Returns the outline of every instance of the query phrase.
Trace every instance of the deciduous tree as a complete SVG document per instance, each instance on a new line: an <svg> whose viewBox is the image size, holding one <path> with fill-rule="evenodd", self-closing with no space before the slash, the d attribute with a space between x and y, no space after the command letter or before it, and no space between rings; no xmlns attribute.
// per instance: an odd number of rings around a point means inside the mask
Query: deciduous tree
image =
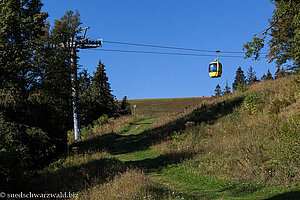
<svg viewBox="0 0 300 200"><path fill-rule="evenodd" d="M262 32L255 34L253 39L251 42L247 42L243 47L246 51L246 57L250 57L253 55L256 57L253 59L259 59L260 51L264 47L267 36L271 38L268 42L270 48L269 53L266 57L269 57L269 62L275 61L278 67L284 64L288 64L288 69L294 72L299 73L300 67L300 29L299 31L300 23L300 0L271 0L275 6L275 8L273 12L273 16L269 20L270 26ZM293 62L289 65L289 61Z"/></svg>
<svg viewBox="0 0 300 200"><path fill-rule="evenodd" d="M274 75L275 80L276 79L287 76L287 74L284 68L282 67L281 69L280 66L277 66L277 69Z"/></svg>

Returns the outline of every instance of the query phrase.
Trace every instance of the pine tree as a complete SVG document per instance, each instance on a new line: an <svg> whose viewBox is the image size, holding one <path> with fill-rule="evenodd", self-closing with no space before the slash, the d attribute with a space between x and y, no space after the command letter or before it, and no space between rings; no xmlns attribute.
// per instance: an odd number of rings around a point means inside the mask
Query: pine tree
<svg viewBox="0 0 300 200"><path fill-rule="evenodd" d="M216 97L220 97L222 95L222 91L220 86L218 83L215 89L215 95Z"/></svg>
<svg viewBox="0 0 300 200"><path fill-rule="evenodd" d="M103 99L104 102L108 102L113 101L113 95L111 94L112 90L111 89L109 81L108 83L108 78L106 74L106 71L105 66L100 60L96 71L92 80L92 83L93 87L98 89L99 95L100 98Z"/></svg>
<svg viewBox="0 0 300 200"><path fill-rule="evenodd" d="M33 118L37 124L42 124L42 128L49 134L49 136L55 143L57 153L61 153L65 151L67 147L67 137L66 132L73 128L72 103L72 88L71 75L74 74L76 69L70 63L71 58L70 49L63 45L70 41L71 38L75 38L78 34L76 31L81 24L79 14L78 12L68 11L59 19L54 21L54 25L51 30L49 24L46 30L48 30L47 34L42 38L44 45L37 50L37 54L35 58L36 65L39 70L37 73L39 75L40 79L38 86L39 88L38 92L43 100L43 103L36 106L39 111ZM48 114L46 116L42 116L44 112Z"/></svg>
<svg viewBox="0 0 300 200"><path fill-rule="evenodd" d="M273 80L274 79L269 69L268 70L265 80Z"/></svg>
<svg viewBox="0 0 300 200"><path fill-rule="evenodd" d="M53 150L55 146L53 141L49 134L43 129L44 124L40 122L43 117L49 114L42 113L40 109L44 101L39 90L39 85L41 81L40 73L41 69L35 63L34 58L37 54L37 50L44 46L40 43L42 37L46 34L46 27L45 22L47 17L47 13L41 13L42 4L40 0L0 0L0 97L0 133L1 137L0 144L1 151L0 158L0 180L0 188L17 188L21 178L23 177L24 173L42 167L53 158Z"/></svg>
<svg viewBox="0 0 300 200"><path fill-rule="evenodd" d="M114 116L118 115L118 106L115 101L108 79L106 72L105 66L100 60L97 69L94 73L94 75L91 79L91 83L79 96L79 107L82 119L82 125L88 125L101 116L105 114L109 116ZM82 85L81 81L79 85Z"/></svg>
<svg viewBox="0 0 300 200"><path fill-rule="evenodd" d="M257 81L256 72L254 71L252 66L250 66L247 73L247 77L246 82L247 80L247 85L250 85Z"/></svg>
<svg viewBox="0 0 300 200"><path fill-rule="evenodd" d="M27 99L28 92L36 80L32 75L35 68L32 62L35 50L39 48L38 44L36 42L41 36L45 34L45 21L48 15L41 12L42 3L38 0L29 0L25 1L15 0L0 0L0 72L0 89L7 88L14 89L19 92L20 99Z"/></svg>
<svg viewBox="0 0 300 200"><path fill-rule="evenodd" d="M246 78L242 69L240 68L242 67L239 67L236 72L236 74L234 82L232 85L233 91L237 90L238 86L245 87L246 85Z"/></svg>
<svg viewBox="0 0 300 200"><path fill-rule="evenodd" d="M121 110L120 114L123 115L131 115L131 111L129 102L127 100L127 96L123 96L125 97L123 98L120 106Z"/></svg>
<svg viewBox="0 0 300 200"><path fill-rule="evenodd" d="M92 78L89 73L88 73L86 69L85 69L81 71L78 76L78 86L79 96L87 92L92 83Z"/></svg>
<svg viewBox="0 0 300 200"><path fill-rule="evenodd" d="M265 74L261 77L261 81L265 81L267 76Z"/></svg>
<svg viewBox="0 0 300 200"><path fill-rule="evenodd" d="M0 3L0 79L0 94L7 97L2 99L10 99L10 101L5 103L5 108L1 108L3 104L0 104L0 109L3 113L5 118L11 121L16 121L20 123L27 124L28 120L27 114L30 110L28 100L31 92L37 89L36 87L39 77L34 74L36 67L32 61L36 51L40 47L37 41L45 34L45 21L47 17L47 13L42 13L41 10L42 3L38 0L29 0L25 1L15 0L2 0Z"/></svg>
<svg viewBox="0 0 300 200"><path fill-rule="evenodd" d="M230 89L231 89L228 84L228 81L226 81L226 85L224 91L223 90L223 95L230 94L231 93Z"/></svg>

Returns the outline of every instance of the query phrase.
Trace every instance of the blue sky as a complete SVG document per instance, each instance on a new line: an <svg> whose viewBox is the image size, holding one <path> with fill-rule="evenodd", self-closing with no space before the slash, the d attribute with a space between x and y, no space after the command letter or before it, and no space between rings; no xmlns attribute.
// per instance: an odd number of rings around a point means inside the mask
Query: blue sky
<svg viewBox="0 0 300 200"><path fill-rule="evenodd" d="M216 85L220 84L223 90L227 80L231 88L237 68L241 66L246 75L250 65L252 65L259 78L269 69L273 75L276 70L275 63L269 64L266 58L256 62L249 59L223 57L222 51L242 51L242 45L251 39L253 35L268 27L268 20L272 15L274 7L269 0L254 0L250 1L230 0L126 0L77 0L49 1L43 0L44 6L42 10L49 13L48 21L52 24L55 19L59 19L67 10L79 10L83 27L90 26L86 36L91 39L99 39L124 42L199 49L214 50L220 49L221 53L219 61L223 64L223 73L221 78L215 79L210 78L208 74L208 64L216 58L217 54L211 57L181 56L109 52L90 50L80 50L79 54L80 58L79 64L93 74L100 58L105 65L114 95L120 100L124 95L131 99L187 97L213 96ZM115 49L203 54L212 54L208 53L160 49L103 43L103 49ZM267 52L267 48L262 51Z"/></svg>

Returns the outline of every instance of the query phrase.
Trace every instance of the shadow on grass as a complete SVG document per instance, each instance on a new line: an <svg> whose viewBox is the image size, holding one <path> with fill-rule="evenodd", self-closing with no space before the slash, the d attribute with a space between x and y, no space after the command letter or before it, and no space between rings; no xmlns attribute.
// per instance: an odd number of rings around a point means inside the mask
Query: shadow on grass
<svg viewBox="0 0 300 200"><path fill-rule="evenodd" d="M165 154L161 155L155 158L139 160L137 161L128 161L125 163L131 167L137 167L142 169L147 172L157 172L161 170L163 168L169 165L174 164L180 163L187 159L190 159L196 155L190 152L175 152L177 153L173 153Z"/></svg>
<svg viewBox="0 0 300 200"><path fill-rule="evenodd" d="M55 171L41 173L43 174L35 175L38 177L30 177L31 180L28 180L27 184L23 190L29 192L48 192L52 193L59 192L75 192L83 190L88 188L92 185L97 184L101 184L105 182L112 177L119 173L125 172L126 169L125 164L117 159L107 158L102 158L104 159L94 160L77 166L65 167L61 167Z"/></svg>
<svg viewBox="0 0 300 200"><path fill-rule="evenodd" d="M198 200L199 198L199 196L193 196L193 195L180 192L173 190L169 187L163 187L160 185L148 187L147 189L150 193L151 194L147 197L150 199L181 199Z"/></svg>
<svg viewBox="0 0 300 200"><path fill-rule="evenodd" d="M156 158L150 159L146 159L139 161L135 161L123 162L117 159L113 158L106 158L95 160L76 166L64 167L60 167L55 171L41 173L35 177L28 177L27 182L24 187L19 189L23 192L34 192L38 193L45 192L54 193L63 191L64 192L75 192L84 190L89 188L94 185L102 184L107 181L112 179L116 174L125 172L127 169L136 168L141 168L147 171L153 171L160 170L161 168L170 164L174 164L178 163L187 158L191 158L192 155L189 153L174 153L170 154L162 155Z"/></svg>
<svg viewBox="0 0 300 200"><path fill-rule="evenodd" d="M104 183L107 179L111 179L118 173L123 172L132 167L142 168L147 171L156 171L170 164L176 164L193 157L192 153L183 152L161 155L155 158L133 161L123 162L113 158L105 158L91 161L81 165L61 168L58 168L55 172L39 174L39 177L33 177L26 188L26 191L37 192L53 192L66 191L74 192L83 190L89 188L91 185ZM190 114L163 126L148 130L138 135L129 135L125 136L112 133L99 136L72 144L70 148L76 147L77 153L82 154L91 151L101 151L105 150L113 155L123 154L147 149L154 143L159 142L164 140L175 132L184 130L186 122L192 121L198 124L203 122L212 124L219 118L224 116L232 112L234 108L242 103L243 98L239 97L212 105L205 105L195 110Z"/></svg>
<svg viewBox="0 0 300 200"><path fill-rule="evenodd" d="M91 149L100 151L104 150L108 151L111 155L123 154L132 152L142 150L148 149L153 144L164 140L175 132L181 131L185 129L185 125L187 121L192 121L198 124L205 122L206 123L213 124L217 119L222 117L233 112L233 109L241 104L244 98L242 97L237 97L232 99L223 101L215 104L202 106L186 116L178 119L167 124L150 130L147 130L137 135L120 135L112 133L93 137L93 138L78 142L71 145L71 148L78 146L79 152L85 152Z"/></svg>
<svg viewBox="0 0 300 200"><path fill-rule="evenodd" d="M278 195L275 196L270 198L264 199L265 200L295 200L300 199L300 190L298 191L293 191L285 193Z"/></svg>

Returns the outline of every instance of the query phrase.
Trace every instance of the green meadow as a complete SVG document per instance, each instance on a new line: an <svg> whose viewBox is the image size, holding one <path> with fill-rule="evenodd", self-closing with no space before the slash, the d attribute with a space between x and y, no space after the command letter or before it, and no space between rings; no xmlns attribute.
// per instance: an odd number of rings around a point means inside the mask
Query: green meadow
<svg viewBox="0 0 300 200"><path fill-rule="evenodd" d="M38 172L34 175L28 175L23 191L46 192L70 191L76 193L79 199L195 199L258 199L270 200L283 199L292 200L300 198L300 162L299 158L300 146L300 80L298 75L271 81L257 83L243 90L218 98L191 98L130 100L131 105L137 104L136 116L129 116L111 120L107 124L90 127L88 134L79 141L69 143L69 154L54 162L48 167Z"/></svg>

